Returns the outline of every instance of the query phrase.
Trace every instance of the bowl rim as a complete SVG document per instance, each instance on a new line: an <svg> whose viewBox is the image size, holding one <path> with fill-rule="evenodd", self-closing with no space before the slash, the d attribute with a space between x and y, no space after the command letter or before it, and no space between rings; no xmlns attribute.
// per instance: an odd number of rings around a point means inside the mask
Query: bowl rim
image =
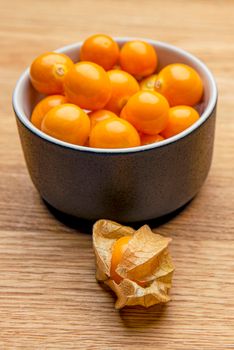
<svg viewBox="0 0 234 350"><path fill-rule="evenodd" d="M35 127L27 117L24 112L23 107L18 101L22 82L29 77L29 67L23 72L17 81L12 97L12 105L16 116L25 127L34 134L48 142L70 149L91 153L117 154L136 153L162 147L176 142L184 138L199 128L211 115L216 106L218 94L216 83L213 75L207 66L198 58L192 54L182 49L168 43L145 38L133 37L114 37L113 39L119 44L121 45L128 41L135 40L141 40L153 45L159 46L165 49L176 52L192 61L197 65L201 67L210 82L211 88L210 96L208 104L206 108L198 120L188 128L182 132L172 137L159 142L146 145L128 148L108 148L110 149L87 147L73 144L51 137ZM80 48L83 42L81 41L67 45L53 51L60 53L66 53L66 51Z"/></svg>

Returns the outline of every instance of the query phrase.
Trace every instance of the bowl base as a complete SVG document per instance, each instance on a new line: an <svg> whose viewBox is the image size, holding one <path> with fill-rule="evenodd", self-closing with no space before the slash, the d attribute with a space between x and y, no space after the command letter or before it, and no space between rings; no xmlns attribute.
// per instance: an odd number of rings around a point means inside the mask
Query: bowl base
<svg viewBox="0 0 234 350"><path fill-rule="evenodd" d="M92 233L92 227L97 220L102 218L97 218L96 220L92 219L92 220L81 218L65 213L57 209L49 203L43 198L42 199L47 208L54 217L63 224L73 229L75 229L84 233ZM143 221L144 220L134 221L123 221L115 220L119 223L126 225L132 226L136 229L146 224L151 227L156 228L166 223L171 220L178 215L188 206L195 196L183 205L172 212L169 213L157 218L154 218Z"/></svg>

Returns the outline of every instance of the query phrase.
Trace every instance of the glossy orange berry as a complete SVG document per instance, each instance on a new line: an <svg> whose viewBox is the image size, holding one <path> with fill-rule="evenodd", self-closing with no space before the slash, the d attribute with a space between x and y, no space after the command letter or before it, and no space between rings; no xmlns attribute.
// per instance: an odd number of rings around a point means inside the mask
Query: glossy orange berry
<svg viewBox="0 0 234 350"><path fill-rule="evenodd" d="M50 95L52 96L48 96L41 100L35 107L32 113L31 118L31 122L39 129L41 129L41 124L43 119L48 111L52 108L59 105L63 104L67 102L66 97L62 95Z"/></svg>
<svg viewBox="0 0 234 350"><path fill-rule="evenodd" d="M109 119L118 118L118 116L112 112L107 110L106 110L102 109L104 110L100 110L92 112L91 112L88 114L90 118L91 125L91 129L98 123L104 120Z"/></svg>
<svg viewBox="0 0 234 350"><path fill-rule="evenodd" d="M119 57L119 48L117 43L109 36L102 34L97 34L91 36L85 40L81 48L80 55L80 60L85 61L90 61L95 63L101 66L106 70L112 69L117 62Z"/></svg>
<svg viewBox="0 0 234 350"><path fill-rule="evenodd" d="M154 135L141 134L140 136L141 140L141 145L145 145L154 143L159 142L163 140L164 140L164 136L163 138L162 136L158 134Z"/></svg>
<svg viewBox="0 0 234 350"><path fill-rule="evenodd" d="M107 73L111 83L111 96L105 107L105 109L112 111L117 114L120 114L121 111L124 106L132 95L139 91L139 85L135 78L126 72L125 71L114 69L116 70L111 70Z"/></svg>
<svg viewBox="0 0 234 350"><path fill-rule="evenodd" d="M35 89L39 92L45 94L62 94L64 90L63 85L64 79L67 73L72 67L74 63L67 55L61 54L53 52L49 52L41 55L36 58L32 63L30 69L30 79Z"/></svg>
<svg viewBox="0 0 234 350"><path fill-rule="evenodd" d="M154 91L155 89L155 83L157 79L157 74L154 74L144 79L140 82L140 89L146 91Z"/></svg>
<svg viewBox="0 0 234 350"><path fill-rule="evenodd" d="M70 102L76 104L80 107L89 110L95 110L102 109L105 105L109 99L111 95L111 84L108 76L104 69L100 66L94 63L90 62L83 61L76 64L70 70L66 76L64 82L65 94Z"/></svg>
<svg viewBox="0 0 234 350"><path fill-rule="evenodd" d="M123 109L120 116L124 119L131 123L138 131L145 134L154 135L160 133L167 125L169 109L169 105L165 97L158 93L149 91L140 91L129 99L127 103Z"/></svg>
<svg viewBox="0 0 234 350"><path fill-rule="evenodd" d="M122 148L135 147L140 145L140 138L138 133L134 127L131 124L124 120L119 118L113 119L107 119L102 121L95 126L91 131L89 141L90 146L96 148Z"/></svg>
<svg viewBox="0 0 234 350"><path fill-rule="evenodd" d="M170 106L185 105L193 106L198 103L201 99L203 94L203 84L201 79L198 73L191 67L187 65L183 64L175 63L177 64L171 64L165 67L159 72L157 80L155 84L155 90L165 96L169 102Z"/></svg>
<svg viewBox="0 0 234 350"><path fill-rule="evenodd" d="M168 122L165 129L161 132L161 134L164 138L168 138L173 136L183 131L189 127L199 119L199 115L197 111L193 108L189 106L178 106L170 108L169 113L169 117Z"/></svg>
<svg viewBox="0 0 234 350"><path fill-rule="evenodd" d="M84 145L88 138L90 130L90 121L88 116L82 109L75 105L67 103L51 108L42 121L41 130L51 136L60 140L73 144L80 145Z"/></svg>
<svg viewBox="0 0 234 350"><path fill-rule="evenodd" d="M113 244L112 251L111 265L110 274L111 279L113 279L118 285L122 280L122 278L116 271L117 268L122 259L123 255L127 248L127 246L129 242L132 237L130 236L124 236L120 238Z"/></svg>
<svg viewBox="0 0 234 350"><path fill-rule="evenodd" d="M155 72L157 65L157 55L154 47L146 42L141 41L137 40L133 40L124 44L120 51L120 65L122 69L133 75L138 78L147 76Z"/></svg>

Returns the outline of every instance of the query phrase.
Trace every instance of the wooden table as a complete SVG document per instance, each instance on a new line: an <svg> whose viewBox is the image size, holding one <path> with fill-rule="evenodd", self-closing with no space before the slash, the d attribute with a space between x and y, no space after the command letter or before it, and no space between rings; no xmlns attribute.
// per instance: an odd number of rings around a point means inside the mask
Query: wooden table
<svg viewBox="0 0 234 350"><path fill-rule="evenodd" d="M189 349L234 349L234 111L234 1L181 1L162 1L79 0L56 1L0 0L0 36L1 40L0 69L0 125L1 130L0 147L0 349L97 349L103 350L126 349L158 349L162 350ZM113 295L102 289L95 281L94 259L91 242L91 226L84 223L64 222L47 209L30 181L23 158L11 105L11 94L16 80L23 69L39 54L82 39L95 32L105 32L111 35L148 37L172 43L190 51L205 61L214 73L219 87L219 99L214 158L209 177L197 197L181 212L169 221L154 229L173 238L171 250L176 267L171 303L162 308L153 307L146 311L142 309L124 309L120 312L115 310Z"/></svg>

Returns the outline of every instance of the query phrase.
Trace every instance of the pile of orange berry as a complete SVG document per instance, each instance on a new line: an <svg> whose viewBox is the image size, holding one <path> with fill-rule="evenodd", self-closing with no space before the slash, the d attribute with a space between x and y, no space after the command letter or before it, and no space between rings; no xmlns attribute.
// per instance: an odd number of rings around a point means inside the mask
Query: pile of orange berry
<svg viewBox="0 0 234 350"><path fill-rule="evenodd" d="M199 103L203 94L203 86L201 78L193 68L187 65L178 63L167 65L157 73L158 58L155 48L147 42L136 40L127 42L120 48L112 38L106 35L100 34L92 36L85 40L80 50L80 54L77 58L78 63L74 63L67 55L53 52L42 54L34 60L30 68L30 77L33 87L39 92L48 96L41 100L35 107L32 113L31 121L36 127L52 137L74 144L98 148L125 148L138 146L161 141L181 132L198 120L199 114L193 107Z"/></svg>

